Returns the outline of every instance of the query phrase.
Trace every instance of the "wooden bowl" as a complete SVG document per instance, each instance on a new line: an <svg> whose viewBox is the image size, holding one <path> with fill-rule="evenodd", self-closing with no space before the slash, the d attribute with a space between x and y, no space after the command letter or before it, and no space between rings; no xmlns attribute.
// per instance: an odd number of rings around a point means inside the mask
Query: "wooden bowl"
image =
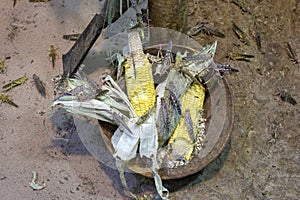
<svg viewBox="0 0 300 200"><path fill-rule="evenodd" d="M159 172L161 178L165 180L182 178L200 171L216 158L217 158L225 146L232 132L234 116L234 110L232 92L226 78L219 78L212 88L208 90L204 104L204 115L207 120L206 123L206 136L204 142L204 147L200 150L199 154L194 156L186 165L170 169L160 169ZM106 146L112 155L114 151L111 142L111 138L117 127L107 123L99 121L101 130L100 132ZM149 177L153 177L151 170L146 167L142 159L136 158L129 162L128 168L134 172ZM181 51L180 52L188 51L188 53L192 53L196 51L185 46L173 45L173 52ZM146 48L144 51L150 53L157 52L159 48L166 49L167 43L162 45L157 45Z"/></svg>

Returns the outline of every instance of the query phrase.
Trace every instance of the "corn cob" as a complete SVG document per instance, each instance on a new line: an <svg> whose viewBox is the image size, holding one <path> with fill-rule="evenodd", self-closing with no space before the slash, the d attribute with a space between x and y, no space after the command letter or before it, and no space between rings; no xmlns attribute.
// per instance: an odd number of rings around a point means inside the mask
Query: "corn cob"
<svg viewBox="0 0 300 200"><path fill-rule="evenodd" d="M197 131L198 123L201 117L201 109L202 111L205 95L205 89L201 84L197 83L193 83L189 90L185 93L182 99L182 108L183 114L174 132L170 138L168 144L171 148L171 167L175 167L182 164L178 163L183 161L182 165L183 164L191 159L194 148L195 142L197 135Z"/></svg>
<svg viewBox="0 0 300 200"><path fill-rule="evenodd" d="M145 115L154 105L155 103L155 98L156 94L155 93L154 83L152 73L152 67L146 55L144 54L141 39L137 30L133 30L128 33L128 37L129 49L130 55L125 62L124 66L125 70L125 75L127 94L130 101L138 117Z"/></svg>

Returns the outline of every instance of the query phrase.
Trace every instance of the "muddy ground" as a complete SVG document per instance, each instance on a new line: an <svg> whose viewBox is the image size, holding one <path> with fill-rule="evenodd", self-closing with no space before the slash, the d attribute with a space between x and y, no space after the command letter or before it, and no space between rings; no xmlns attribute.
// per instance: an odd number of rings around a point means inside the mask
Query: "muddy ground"
<svg viewBox="0 0 300 200"><path fill-rule="evenodd" d="M198 174L176 182L168 181L164 184L172 191L170 199L297 199L300 195L300 159L299 155L300 101L300 75L299 64L295 64L288 56L286 43L289 42L296 52L300 56L300 10L299 1L272 1L268 0L244 1L246 12L229 1L198 1L199 8L189 16L189 25L193 26L199 21L208 22L226 35L225 38L211 37L202 34L194 38L204 45L218 39L218 47L215 60L238 69L238 73L227 76L234 94L235 120L231 140L219 158ZM55 132L45 129L43 122L53 113L50 106L54 96L52 91L53 85L50 79L62 72L62 55L68 52L74 42L62 40L62 34L80 33L99 9L99 2L95 0L91 1L53 1L46 3L32 3L22 0L13 9L13 1L0 1L0 57L7 68L7 73L0 74L1 86L24 75L29 78L26 82L8 93L19 108L6 104L0 104L0 189L1 199L126 199L118 176L118 172L97 161L85 148L76 132L72 127L72 116L64 115L60 120L66 123ZM157 197L152 181L133 174L126 174L130 189L141 196L146 193L149 199ZM236 61L225 58L230 51L254 55L252 62ZM232 20L248 35L250 46L240 42L232 30ZM47 93L46 99L42 97L35 88L32 77L35 72L45 84ZM29 186L32 176L32 170L38 173L38 183L46 182L44 190L34 191ZM50 45L55 45L59 56L53 69L48 57ZM261 36L261 51L256 45L254 36L258 31ZM286 101L282 94L289 94L298 103L294 105ZM56 137L63 137L69 140L61 140ZM194 10L191 3L190 11Z"/></svg>

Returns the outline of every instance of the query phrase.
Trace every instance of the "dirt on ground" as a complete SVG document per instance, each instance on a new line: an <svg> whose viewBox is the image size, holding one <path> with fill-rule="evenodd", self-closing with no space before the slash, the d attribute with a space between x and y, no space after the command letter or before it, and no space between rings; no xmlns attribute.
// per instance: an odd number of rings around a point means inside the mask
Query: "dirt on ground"
<svg viewBox="0 0 300 200"><path fill-rule="evenodd" d="M193 37L204 46L218 40L218 46L214 61L224 64L228 64L240 72L227 76L234 95L235 120L230 142L218 158L199 173L180 180L163 182L171 192L169 199L297 199L300 195L300 151L299 147L300 135L300 64L290 58L287 43L293 48L296 54L300 55L300 1L242 0L240 6L227 0L207 1L196 0L190 4L189 27L195 26L197 22L207 22L225 35L225 39L201 34ZM3 103L0 106L0 189L1 199L127 199L120 181L118 171L98 162L84 146L73 125L73 116L62 111L58 121L62 122L55 131L49 131L44 124L53 116L51 104L54 98L52 78L62 73L62 55L68 52L75 42L63 40L61 35L82 32L99 8L99 1L77 1L65 0L42 3L33 3L17 0L14 8L13 1L0 1L0 57L8 71L0 75L1 87L10 81L26 75L28 81L8 92L9 96L20 107L16 107ZM158 199L153 180L129 173L125 175L129 183L129 188L135 193L148 199ZM32 78L33 74L38 75L45 85L47 94L45 98L41 96L35 86ZM250 62L233 60L226 57L231 52L253 55ZM46 183L46 188L35 191L28 185L32 179L32 171L38 172L37 184ZM249 45L244 41L239 40L232 30L232 21L246 33ZM49 58L50 44L55 46L58 56L54 68ZM261 48L257 46L256 39L259 33L261 40Z"/></svg>

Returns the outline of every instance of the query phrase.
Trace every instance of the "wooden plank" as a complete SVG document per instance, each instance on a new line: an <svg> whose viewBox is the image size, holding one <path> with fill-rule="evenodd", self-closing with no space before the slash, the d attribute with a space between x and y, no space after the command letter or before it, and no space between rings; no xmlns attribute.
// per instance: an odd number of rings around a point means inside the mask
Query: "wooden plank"
<svg viewBox="0 0 300 200"><path fill-rule="evenodd" d="M61 80L61 84L65 79L65 78L76 72L79 66L82 62L86 56L90 49L101 33L103 29L107 27L108 17L107 9L108 0L106 0L103 4L100 14L96 14L90 22L79 38L68 52L62 56L63 62L63 75ZM117 20L120 16L120 9L119 1L116 1L115 10L114 16L112 20L112 23ZM128 9L125 3L127 1L122 1L123 5L122 7L124 13Z"/></svg>
<svg viewBox="0 0 300 200"><path fill-rule="evenodd" d="M104 19L98 14L96 14L86 28L72 47L66 55L65 53L62 57L63 61L63 77L66 77L76 71L80 64L84 59L86 55L94 43L101 33L102 29L104 25Z"/></svg>

